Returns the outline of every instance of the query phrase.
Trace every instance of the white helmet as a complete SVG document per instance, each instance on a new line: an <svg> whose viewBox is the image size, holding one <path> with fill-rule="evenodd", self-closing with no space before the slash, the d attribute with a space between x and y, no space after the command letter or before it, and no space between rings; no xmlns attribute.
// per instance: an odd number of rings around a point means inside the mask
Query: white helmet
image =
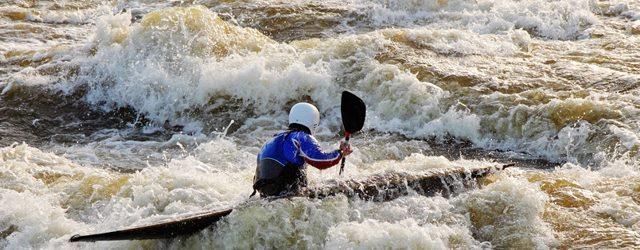
<svg viewBox="0 0 640 250"><path fill-rule="evenodd" d="M319 124L320 120L320 115L318 109L313 105L305 102L301 102L294 105L291 109L289 115L289 124L296 123L304 126L308 128L312 134L315 134L315 130L316 130Z"/></svg>

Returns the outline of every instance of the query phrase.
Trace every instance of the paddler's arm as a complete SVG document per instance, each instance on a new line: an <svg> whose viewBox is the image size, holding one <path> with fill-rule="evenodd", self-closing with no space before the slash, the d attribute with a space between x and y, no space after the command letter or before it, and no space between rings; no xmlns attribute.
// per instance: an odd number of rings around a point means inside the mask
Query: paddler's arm
<svg viewBox="0 0 640 250"><path fill-rule="evenodd" d="M351 150L347 144L342 143L341 148L333 151L327 152L323 152L317 140L311 135L307 135L299 141L294 142L298 148L299 155L303 158L305 162L314 167L320 169L326 169L335 165L339 163L343 156L351 153Z"/></svg>

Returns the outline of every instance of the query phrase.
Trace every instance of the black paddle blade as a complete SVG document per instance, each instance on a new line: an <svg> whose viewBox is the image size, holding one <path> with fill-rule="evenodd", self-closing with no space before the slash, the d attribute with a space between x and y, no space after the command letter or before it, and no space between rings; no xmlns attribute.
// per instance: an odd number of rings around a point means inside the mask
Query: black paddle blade
<svg viewBox="0 0 640 250"><path fill-rule="evenodd" d="M351 134L355 133L361 130L364 124L365 119L366 115L366 105L360 98L353 94L347 91L343 91L341 99L341 110L342 120L345 131Z"/></svg>

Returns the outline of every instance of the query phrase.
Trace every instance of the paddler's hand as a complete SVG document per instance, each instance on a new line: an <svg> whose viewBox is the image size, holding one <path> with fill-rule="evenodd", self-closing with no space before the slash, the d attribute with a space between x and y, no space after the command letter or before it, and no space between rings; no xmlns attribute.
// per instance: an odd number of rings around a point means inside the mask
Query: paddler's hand
<svg viewBox="0 0 640 250"><path fill-rule="evenodd" d="M344 141L341 141L340 144L340 148L339 148L342 155L342 157L344 157L352 153L354 151L351 148L349 143Z"/></svg>

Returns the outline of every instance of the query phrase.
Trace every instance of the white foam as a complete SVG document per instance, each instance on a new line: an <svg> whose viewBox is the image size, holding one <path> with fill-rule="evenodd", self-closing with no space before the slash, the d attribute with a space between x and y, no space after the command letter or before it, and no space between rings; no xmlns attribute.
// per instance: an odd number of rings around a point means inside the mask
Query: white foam
<svg viewBox="0 0 640 250"><path fill-rule="evenodd" d="M640 228L640 207L634 200L634 195L637 181L640 176L638 169L631 166L627 161L621 159L615 162L609 163L607 167L594 171L569 163L557 168L548 175L553 178L551 183L568 183L572 188L564 191L562 186L558 187L553 187L551 191L555 199L567 199L563 195L571 194L569 200L575 199L588 201L581 205L586 209L583 211L591 216L595 216L618 223L623 229L626 228L633 234ZM584 212L579 210L576 212Z"/></svg>
<svg viewBox="0 0 640 250"><path fill-rule="evenodd" d="M613 192L609 192L599 195L599 202L589 209L594 213L601 215L605 215L616 221L616 222L637 232L640 228L640 206L634 201L632 197L626 196L620 196Z"/></svg>
<svg viewBox="0 0 640 250"><path fill-rule="evenodd" d="M433 84L418 80L415 75L394 65L382 64L373 59L375 55L394 39L399 38L423 46L429 46L442 53L478 54L489 55L513 53L528 44L523 35L507 36L507 42L497 43L499 37L494 35L482 36L463 31L390 30L323 41L308 41L291 44L277 44L251 30L231 26L217 19L216 15L205 9L175 9L176 13L196 11L205 21L192 24L214 26L214 28L194 27L203 30L184 32L169 36L159 27L148 28L143 24L130 24L127 13L101 19L98 24L101 29L92 43L98 50L95 56L79 60L81 72L73 83L90 85L86 100L108 110L117 107L130 106L159 124L168 121L172 123L193 123L188 110L207 109L210 102L223 103L234 99L251 106L253 112L270 117L278 116L287 110L289 102L309 96L326 116L319 134L330 133L328 127L339 127L337 107L339 90L345 87L357 90L370 105L367 126L383 131L400 133L414 137L441 136L447 134L474 141L478 140L478 118L467 111L440 108L440 100L450 95ZM217 32L224 26L244 35L217 42L232 47L220 47L225 53L210 54L194 50L194 46L182 46L205 32ZM355 71L363 77L336 84L335 77L343 77L343 70ZM230 46L246 36L253 37L241 46ZM347 58L357 58L357 63L350 65L346 62ZM191 19L183 19L191 25Z"/></svg>
<svg viewBox="0 0 640 250"><path fill-rule="evenodd" d="M83 224L68 218L66 209L62 209L61 202L68 197L60 192L69 186L73 187L75 183L60 184L56 182L56 177L94 172L90 170L85 172L66 159L49 154L23 144L0 148L0 163L3 167L0 172L0 227L4 230L14 228L13 232L0 242L1 247L8 249L18 249L59 244L60 240L51 240L71 234L73 231L87 228ZM54 183L47 183L50 179Z"/></svg>
<svg viewBox="0 0 640 250"><path fill-rule="evenodd" d="M0 13L8 12L15 13L20 13L24 14L26 20L36 22L41 22L57 24L84 24L93 22L96 17L103 15L112 13L112 8L106 4L98 4L90 8L73 10L74 9L42 9L44 10L25 8L14 6L4 6L0 7Z"/></svg>
<svg viewBox="0 0 640 250"><path fill-rule="evenodd" d="M411 26L418 25L425 25L429 27L469 29L479 33L499 33L515 29L525 29L539 36L552 39L571 39L584 36L584 29L599 22L591 11L594 7L590 1L584 0L560 1L536 1L532 0L522 1L495 0L479 1L454 0L448 1L435 0L413 1L398 0L390 1L374 1L361 1L363 12L368 13L377 25Z"/></svg>
<svg viewBox="0 0 640 250"><path fill-rule="evenodd" d="M16 230L4 239L0 240L0 246L4 249L21 249L48 246L47 248L54 248L61 245L65 240L60 238L71 234L78 230L82 230L86 228L83 224L67 218L66 211L58 205L58 199L57 195L53 193L37 195L29 191L19 192L12 190L0 189L0 228L7 230L11 228Z"/></svg>
<svg viewBox="0 0 640 250"><path fill-rule="evenodd" d="M534 248L541 249L550 248L556 245L557 241L550 226L542 220L546 202L548 198L536 185L527 181L510 177L505 177L479 190L472 191L454 199L457 209L465 209L470 214L472 222L480 239L491 241L493 245L510 248Z"/></svg>
<svg viewBox="0 0 640 250"><path fill-rule="evenodd" d="M219 247L231 243L235 246L247 248L299 247L332 249L339 248L397 248L428 245L441 248L446 247L478 248L482 245L491 245L486 243L481 244L473 239L464 216L450 212L452 208L446 199L440 197L432 198L418 196L406 197L386 203L376 203L360 201L350 202L342 196L320 200L294 199L276 201L255 206L244 207L229 215L228 219L219 224L212 238L205 234L190 238L187 242L199 242L204 238L213 245Z"/></svg>
<svg viewBox="0 0 640 250"><path fill-rule="evenodd" d="M326 249L414 249L422 248L437 249L447 249L459 246L449 244L457 235L458 231L453 229L448 226L423 226L419 225L413 220L405 220L394 223L380 222L373 220L366 220L362 222L353 222L340 224L330 229L327 237L329 240L325 246Z"/></svg>

